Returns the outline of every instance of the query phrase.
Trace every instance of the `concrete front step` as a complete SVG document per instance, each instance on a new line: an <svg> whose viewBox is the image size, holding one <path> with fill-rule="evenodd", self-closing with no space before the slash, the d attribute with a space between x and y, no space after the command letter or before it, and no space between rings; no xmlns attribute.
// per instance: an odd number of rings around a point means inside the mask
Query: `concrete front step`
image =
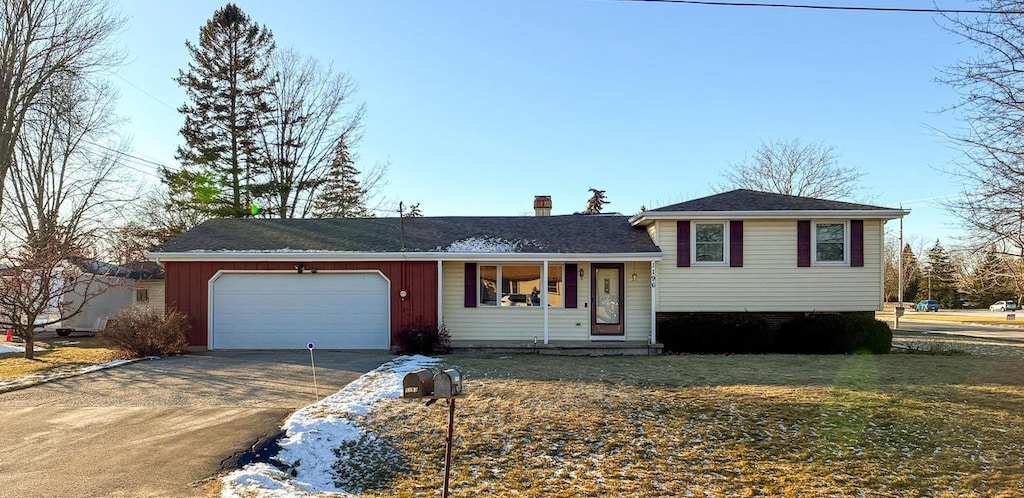
<svg viewBox="0 0 1024 498"><path fill-rule="evenodd" d="M452 352L525 353L574 356L586 356L661 355L664 346L660 343L652 344L642 341L552 341L548 344L539 343L535 344L531 341L522 342L514 341L453 341L451 345Z"/></svg>

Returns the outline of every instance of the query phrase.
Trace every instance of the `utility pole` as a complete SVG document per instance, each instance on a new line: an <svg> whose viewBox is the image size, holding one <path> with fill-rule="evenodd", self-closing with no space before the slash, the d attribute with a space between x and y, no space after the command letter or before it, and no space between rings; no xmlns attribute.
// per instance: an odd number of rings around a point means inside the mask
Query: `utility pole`
<svg viewBox="0 0 1024 498"><path fill-rule="evenodd" d="M904 267L903 266L903 216L901 215L899 219L899 232L898 255L898 300L894 315L894 328L899 329L899 320L903 310L903 302L904 298L903 293L904 289L903 276ZM899 206L902 212L902 205Z"/></svg>
<svg viewBox="0 0 1024 498"><path fill-rule="evenodd" d="M932 283L931 285L932 268L930 264L929 263L928 270L928 299L931 300L932 298Z"/></svg>

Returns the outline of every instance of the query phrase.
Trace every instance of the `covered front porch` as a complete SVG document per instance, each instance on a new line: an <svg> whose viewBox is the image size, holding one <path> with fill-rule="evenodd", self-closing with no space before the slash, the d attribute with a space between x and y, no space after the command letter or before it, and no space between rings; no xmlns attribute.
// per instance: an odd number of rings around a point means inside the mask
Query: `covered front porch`
<svg viewBox="0 0 1024 498"><path fill-rule="evenodd" d="M609 354L625 354L640 345L644 355L656 341L654 313L656 296L654 285L658 256L619 255L581 259L577 256L498 255L488 254L464 259L439 261L438 322L446 327L455 348L526 351L540 350L568 354L580 349L614 351Z"/></svg>

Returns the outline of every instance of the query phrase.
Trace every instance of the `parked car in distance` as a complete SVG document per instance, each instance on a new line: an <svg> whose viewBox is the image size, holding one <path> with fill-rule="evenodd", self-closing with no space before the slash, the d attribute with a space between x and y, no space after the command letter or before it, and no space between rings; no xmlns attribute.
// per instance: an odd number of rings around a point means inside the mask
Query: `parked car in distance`
<svg viewBox="0 0 1024 498"><path fill-rule="evenodd" d="M1015 301L1010 300L1008 301L998 301L988 307L990 311L997 311L1001 312L1010 311L1014 311L1018 309L1018 307Z"/></svg>
<svg viewBox="0 0 1024 498"><path fill-rule="evenodd" d="M915 305L916 311L926 311L924 312L932 311L939 312L939 304L937 300L922 300Z"/></svg>

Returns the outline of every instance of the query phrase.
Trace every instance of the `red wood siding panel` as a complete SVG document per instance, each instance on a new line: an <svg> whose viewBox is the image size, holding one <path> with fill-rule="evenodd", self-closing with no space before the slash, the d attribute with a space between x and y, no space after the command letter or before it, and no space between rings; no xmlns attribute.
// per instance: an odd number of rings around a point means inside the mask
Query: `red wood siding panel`
<svg viewBox="0 0 1024 498"><path fill-rule="evenodd" d="M565 290L566 294L565 303L564 302L566 308L578 308L578 279L577 274L578 270L577 264L573 263L569 263L565 265Z"/></svg>
<svg viewBox="0 0 1024 498"><path fill-rule="evenodd" d="M396 342L396 332L415 325L437 328L437 262L316 262L306 264L306 270L380 270L390 281L391 294L390 301L391 331L392 343ZM165 305L168 310L174 309L189 316L194 324L189 337L190 346L207 346L209 281L220 270L241 270L245 271L276 270L295 271L295 263L282 262L166 262ZM400 294L403 289L407 294L404 300Z"/></svg>
<svg viewBox="0 0 1024 498"><path fill-rule="evenodd" d="M850 240L850 263L852 267L864 267L864 220L851 220L850 225L851 229Z"/></svg>
<svg viewBox="0 0 1024 498"><path fill-rule="evenodd" d="M799 220L797 223L797 267L809 267L811 259L811 250L810 235L811 225L810 220Z"/></svg>
<svg viewBox="0 0 1024 498"><path fill-rule="evenodd" d="M730 236L730 259L729 257L730 267L743 267L743 221L739 220L734 220L729 222Z"/></svg>
<svg viewBox="0 0 1024 498"><path fill-rule="evenodd" d="M677 222L677 267L689 267L691 258L690 251L690 220L681 220Z"/></svg>

